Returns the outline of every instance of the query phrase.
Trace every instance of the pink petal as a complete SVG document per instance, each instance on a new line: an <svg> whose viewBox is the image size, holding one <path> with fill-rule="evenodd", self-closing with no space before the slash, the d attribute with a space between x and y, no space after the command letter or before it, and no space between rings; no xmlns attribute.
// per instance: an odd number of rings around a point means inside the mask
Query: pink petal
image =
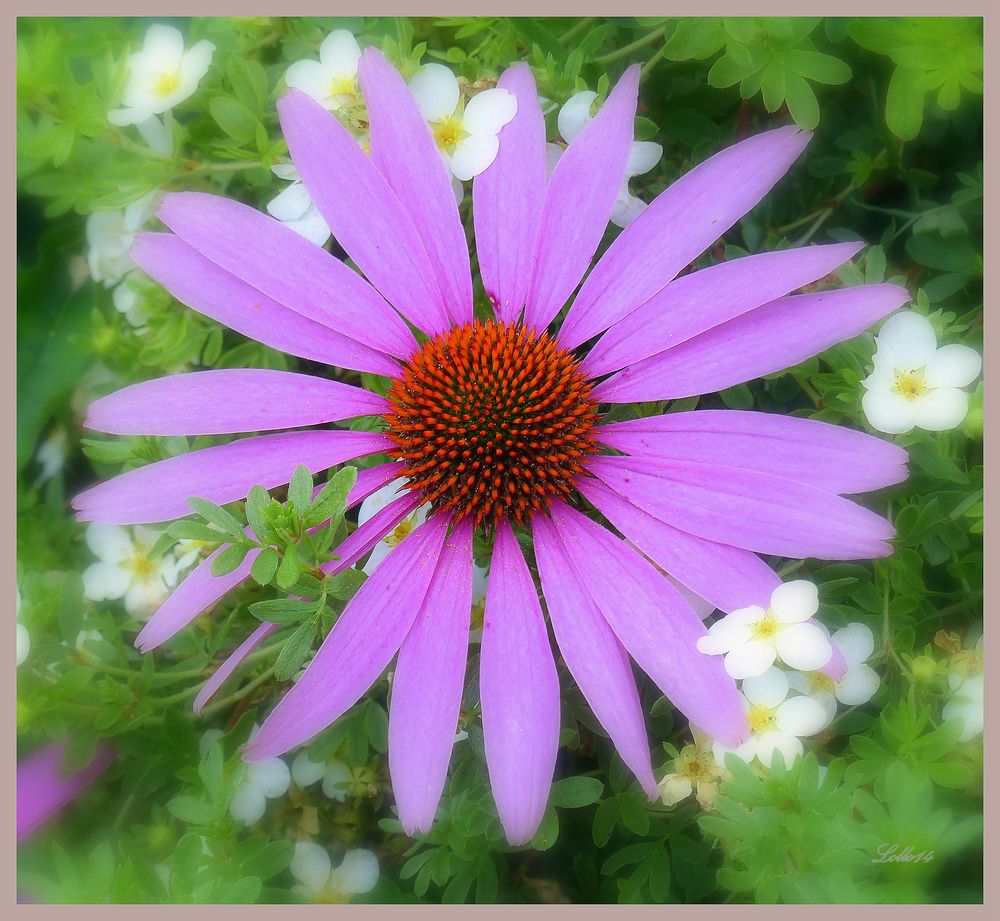
<svg viewBox="0 0 1000 921"><path fill-rule="evenodd" d="M635 310L619 321L598 340L582 363L581 369L592 378L609 373L675 346L721 324L826 276L857 253L864 244L844 243L764 253L721 263L676 279Z"/></svg>
<svg viewBox="0 0 1000 921"><path fill-rule="evenodd" d="M234 200L204 193L183 192L166 195L157 213L160 220L207 259L285 307L372 348L400 358L409 358L417 345L405 322L361 276L324 250L270 216Z"/></svg>
<svg viewBox="0 0 1000 921"><path fill-rule="evenodd" d="M472 588L472 526L469 518L457 523L446 543L421 609L400 649L393 679L389 716L389 769L401 824L408 835L429 831L445 784L458 722L468 650Z"/></svg>
<svg viewBox="0 0 1000 921"><path fill-rule="evenodd" d="M399 365L392 358L288 309L214 264L177 236L160 233L144 233L137 237L130 255L141 269L161 284L177 299L196 311L266 345L295 356L336 366L390 376L399 375Z"/></svg>
<svg viewBox="0 0 1000 921"><path fill-rule="evenodd" d="M888 555L893 549L885 541L895 535L889 522L859 505L820 488L759 472L728 466L680 461L659 464L655 461L616 457L599 457L591 460L589 470L639 509L682 530L710 540L757 552L794 558L863 559Z"/></svg>
<svg viewBox="0 0 1000 921"><path fill-rule="evenodd" d="M196 715L200 715L204 707L217 692L225 682L236 670L245 658L267 637L279 629L277 624L263 622L250 635L216 670L201 688L193 703L193 710Z"/></svg>
<svg viewBox="0 0 1000 921"><path fill-rule="evenodd" d="M651 800L657 799L658 789L652 768L642 709L628 655L584 588L580 585L566 551L550 522L543 515L536 515L531 524L539 576L550 620L560 652L581 691L625 763L632 771Z"/></svg>
<svg viewBox="0 0 1000 921"><path fill-rule="evenodd" d="M508 843L516 846L529 842L542 820L554 772L560 732L560 698L558 677L535 586L510 526L504 519L497 529L491 564L481 645L480 690L486 759L493 794Z"/></svg>
<svg viewBox="0 0 1000 921"><path fill-rule="evenodd" d="M370 46L361 55L358 76L364 95L370 122L371 158L386 178L413 222L430 258L429 270L437 277L444 308L455 326L472 321L472 287L468 247L451 182L430 130L401 76L377 48Z"/></svg>
<svg viewBox="0 0 1000 921"><path fill-rule="evenodd" d="M252 432L323 424L358 416L383 414L389 407L384 397L347 384L309 375L272 370L232 369L179 374L134 384L98 400L90 405L84 424L88 428L120 435L190 435Z"/></svg>
<svg viewBox="0 0 1000 921"><path fill-rule="evenodd" d="M340 463L386 450L391 444L386 435L342 430L315 430L257 436L168 458L127 472L77 495L72 502L80 521L102 521L115 524L140 524L167 521L190 514L187 498L194 496L225 504L245 497L253 485L259 484L269 489L288 482L296 466L305 465L313 474Z"/></svg>
<svg viewBox="0 0 1000 921"><path fill-rule="evenodd" d="M621 533L659 567L691 591L708 601L716 608L729 612L753 605L768 606L771 592L782 581L771 568L751 552L730 545L708 541L674 527L646 513L619 495L598 479L579 478L577 488Z"/></svg>
<svg viewBox="0 0 1000 921"><path fill-rule="evenodd" d="M519 62L506 70L498 82L498 87L505 89L517 98L517 114L501 131L499 152L492 165L473 180L473 213L478 259L484 286L499 320L512 323L519 317L525 301L546 187L545 142L545 126L532 73L527 63Z"/></svg>
<svg viewBox="0 0 1000 921"><path fill-rule="evenodd" d="M541 332L559 311L579 283L603 237L623 181L626 164L632 147L640 65L632 65L623 75L596 116L573 141L560 158L549 181L535 249L534 266L525 309L525 324Z"/></svg>
<svg viewBox="0 0 1000 921"><path fill-rule="evenodd" d="M90 763L84 768L67 775L61 767L67 748L63 743L50 743L18 763L16 773L16 840L20 842L30 836L71 802L111 765L117 756L115 749L107 742L100 742Z"/></svg>
<svg viewBox="0 0 1000 921"><path fill-rule="evenodd" d="M814 420L775 414L729 410L702 410L668 414L601 426L599 436L602 443L623 452L647 458L687 460L753 469L821 487L839 493L860 493L899 483L906 479L907 452L890 442L851 429Z"/></svg>
<svg viewBox="0 0 1000 921"><path fill-rule="evenodd" d="M762 199L798 157L812 135L791 125L749 138L718 153L674 182L617 238L584 283L560 330L559 341L566 348L574 348L618 321L652 297Z"/></svg>
<svg viewBox="0 0 1000 921"><path fill-rule="evenodd" d="M449 519L434 515L396 547L351 600L300 679L284 696L264 722L259 732L245 750L244 761L256 762L275 757L304 742L331 724L356 703L379 677L401 645L421 606L442 550Z"/></svg>
<svg viewBox="0 0 1000 921"><path fill-rule="evenodd" d="M438 281L428 269L429 257L413 221L381 172L337 118L299 90L290 90L277 104L282 129L293 160L310 196L336 239L363 273L397 310L424 332L431 336L448 328L449 323Z"/></svg>
<svg viewBox="0 0 1000 921"><path fill-rule="evenodd" d="M678 709L698 728L729 745L739 744L747 735L742 699L733 680L725 672L721 657L705 656L696 649L697 639L708 634L705 626L674 586L640 555L600 525L560 502L554 502L550 508L553 523L579 578L624 647Z"/></svg>
<svg viewBox="0 0 1000 921"><path fill-rule="evenodd" d="M680 398L718 391L797 364L842 341L853 338L910 299L904 287L880 283L780 298L622 370L596 387L595 396L604 402L626 402Z"/></svg>

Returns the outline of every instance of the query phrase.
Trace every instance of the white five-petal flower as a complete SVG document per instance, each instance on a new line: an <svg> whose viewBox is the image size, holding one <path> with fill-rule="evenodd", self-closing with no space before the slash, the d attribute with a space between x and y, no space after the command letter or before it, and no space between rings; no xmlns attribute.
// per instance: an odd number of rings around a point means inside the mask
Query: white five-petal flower
<svg viewBox="0 0 1000 921"><path fill-rule="evenodd" d="M271 167L272 171L278 178L292 183L266 205L267 211L280 222L305 238L319 246L323 246L331 236L330 229L312 201L296 169L293 164L280 164Z"/></svg>
<svg viewBox="0 0 1000 921"><path fill-rule="evenodd" d="M336 111L354 102L358 94L357 76L361 50L354 35L346 30L340 29L334 31L324 39L320 47L318 61L309 59L298 61L290 65L285 75L286 84L305 93L331 111Z"/></svg>
<svg viewBox="0 0 1000 921"><path fill-rule="evenodd" d="M230 814L237 820L249 826L255 823L265 814L267 800L279 798L286 793L291 782L291 772L286 762L278 757L247 765L245 777L234 793L230 805ZM247 741L252 741L259 731L259 726L255 724Z"/></svg>
<svg viewBox="0 0 1000 921"><path fill-rule="evenodd" d="M968 411L968 395L962 388L972 383L979 375L982 365L981 357L974 349L956 343L938 348L935 333L929 319L908 309L895 314L884 323L877 337L873 373L862 382L865 389L862 405L869 423L877 430L891 434L904 434L916 427L931 431L944 431L955 427L963 421Z"/></svg>
<svg viewBox="0 0 1000 921"><path fill-rule="evenodd" d="M131 533L121 526L95 522L88 525L85 542L99 561L90 565L83 573L85 598L95 601L113 600L123 598L126 610L133 616L143 618L150 616L165 598L177 579L177 563L169 553L152 560L147 555L159 536L156 531L137 525Z"/></svg>
<svg viewBox="0 0 1000 921"><path fill-rule="evenodd" d="M725 669L732 678L741 679L762 675L778 659L791 668L806 671L819 669L830 661L833 650L826 632L816 623L805 623L818 611L818 593L815 585L805 580L795 580L778 586L772 593L769 608L754 606L734 611L712 625L707 635L698 640L697 647L703 654L724 655Z"/></svg>
<svg viewBox="0 0 1000 921"><path fill-rule="evenodd" d="M398 544L423 523L431 507L429 503L425 503L404 519L382 540L375 546L363 568L364 573L370 576L381 562ZM363 501L359 509L358 520L359 526L364 524L397 499L407 494L406 477L400 477L375 492Z"/></svg>
<svg viewBox="0 0 1000 921"><path fill-rule="evenodd" d="M836 714L838 701L846 706L857 706L865 703L873 697L879 687L880 681L878 674L866 663L874 651L874 638L871 630L866 624L852 623L836 631L831 638L831 642L841 653L848 667L838 681L819 672L789 672L787 677L792 688L815 699L823 708L827 716L827 725L833 720Z"/></svg>
<svg viewBox="0 0 1000 921"><path fill-rule="evenodd" d="M375 854L368 850L358 849L347 851L339 865L334 870L328 851L313 842L298 842L289 870L299 883L292 889L295 894L316 903L347 903L352 896L369 892L375 887L379 877L379 865Z"/></svg>
<svg viewBox="0 0 1000 921"><path fill-rule="evenodd" d="M826 724L826 711L813 697L802 695L788 696L790 686L786 672L773 666L760 675L745 679L741 685L751 737L734 749L716 740L713 744L713 753L719 766L725 766L725 755L731 752L748 763L756 760L770 768L775 752L781 751L786 766L790 765L804 750L800 738L810 736L822 730Z"/></svg>
<svg viewBox="0 0 1000 921"><path fill-rule="evenodd" d="M305 788L322 779L322 790L325 796L338 802L345 802L349 792L348 787L351 777L351 769L341 761L334 759L323 762L313 762L305 751L301 751L292 762L291 777L299 787Z"/></svg>
<svg viewBox="0 0 1000 921"><path fill-rule="evenodd" d="M960 738L960 742L968 742L983 732L984 724L984 674L966 676L952 672L949 676L949 686L953 695L943 707L942 716L945 720L956 718L961 720L963 728Z"/></svg>
<svg viewBox="0 0 1000 921"><path fill-rule="evenodd" d="M502 88L491 88L478 93L461 108L461 92L458 81L452 71L443 65L432 63L425 66L412 77L408 85L424 118L428 122L443 158L456 179L466 181L481 173L491 165L499 150L499 131L513 119L517 111L517 98Z"/></svg>
<svg viewBox="0 0 1000 921"><path fill-rule="evenodd" d="M627 227L646 208L647 204L631 194L628 185L630 179L648 172L660 161L664 149L658 143L645 141L634 141L629 155L622 187L618 195L611 217L612 223L621 228ZM559 111L557 122L560 135L567 144L571 143L594 117L591 109L598 95L592 91L582 91L571 97ZM559 145L547 144L549 174L562 152Z"/></svg>
<svg viewBox="0 0 1000 921"><path fill-rule="evenodd" d="M172 26L154 24L146 31L142 49L130 55L128 62L129 78L123 101L123 107L107 113L109 121L118 126L139 125L171 109L191 96L209 68L215 47L211 42L202 40L186 51L182 34Z"/></svg>
<svg viewBox="0 0 1000 921"><path fill-rule="evenodd" d="M92 278L110 288L120 282L125 275L137 268L129 255L136 235L151 218L158 204L160 191L154 190L121 210L96 212L89 215L86 222L87 262Z"/></svg>

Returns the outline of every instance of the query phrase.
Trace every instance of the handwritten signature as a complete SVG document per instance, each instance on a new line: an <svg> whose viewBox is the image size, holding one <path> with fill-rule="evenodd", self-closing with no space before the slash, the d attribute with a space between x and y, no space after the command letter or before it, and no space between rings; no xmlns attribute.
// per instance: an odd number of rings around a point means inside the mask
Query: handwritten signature
<svg viewBox="0 0 1000 921"><path fill-rule="evenodd" d="M883 843L878 848L878 858L873 858L871 863L892 863L896 862L915 863L930 863L936 858L933 850L925 850L917 852L910 846L904 848L898 843Z"/></svg>

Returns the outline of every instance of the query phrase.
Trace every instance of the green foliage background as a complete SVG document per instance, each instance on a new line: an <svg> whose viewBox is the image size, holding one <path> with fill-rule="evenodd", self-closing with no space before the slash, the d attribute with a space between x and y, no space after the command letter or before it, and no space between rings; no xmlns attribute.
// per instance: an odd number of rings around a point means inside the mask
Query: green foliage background
<svg viewBox="0 0 1000 921"><path fill-rule="evenodd" d="M817 134L787 178L698 263L813 241L863 238L872 245L839 275L845 285L891 279L905 283L944 341L982 347L982 28L975 19L677 19L614 17L593 19L174 19L192 42L207 37L217 46L212 66L196 93L174 111L175 154L158 156L106 121L124 86L126 57L150 22L136 19L21 19L17 48L18 248L18 585L33 651L18 673L18 729L23 752L71 734L70 764L85 764L99 739L112 739L121 756L102 780L58 823L20 849L20 888L54 902L288 902L292 841L309 836L335 853L356 845L376 850L383 870L372 901L647 902L977 902L982 896L982 741L959 744L956 724L941 719L948 666L982 634L982 393L978 384L966 423L951 433L900 436L911 455L911 479L877 496L900 532L894 556L873 563L788 566L821 584L822 618L831 629L858 620L874 629L882 686L872 703L846 712L793 768L762 777L745 768L724 785L715 810L646 803L572 684L565 680L563 746L548 814L531 848L505 846L487 787L474 679L462 708L470 740L457 746L440 818L428 836L412 842L400 833L387 784L385 681L309 748L314 760L336 755L353 769L351 795L341 804L295 788L249 830L230 819L226 804L242 772L236 749L281 693L285 683L343 605L318 601L305 642L296 614L198 721L189 706L202 680L256 624L250 604L285 597L300 568L283 563L303 524L288 505L271 507L274 555L251 583L154 654L140 656L131 645L137 626L116 603L86 603L79 574L91 560L66 498L99 477L192 447L186 439L92 439L80 427L85 403L124 384L192 367L287 367L296 363L181 307L159 288L149 291L149 331L139 335L112 307L108 290L79 275L85 214L129 204L154 188L209 190L261 207L283 187L268 170L287 155L273 107L289 62L312 56L330 29L343 26L384 49L406 71L430 60L444 61L471 81L494 77L514 59L532 63L542 96L558 103L585 86L603 93L629 63L644 62L637 135L664 144L662 163L631 186L646 201L718 148L759 130L793 121ZM869 333L789 370L677 408L721 406L791 412L865 429L859 383L868 371L874 341ZM689 735L649 682L641 685L659 775ZM57 428L69 433L66 466L39 487L37 447ZM879 844L896 841L937 855L932 863L872 864ZM216 725L228 733L203 760L198 737ZM97 630L102 639L76 647L79 630ZM241 523L253 509L231 508Z"/></svg>

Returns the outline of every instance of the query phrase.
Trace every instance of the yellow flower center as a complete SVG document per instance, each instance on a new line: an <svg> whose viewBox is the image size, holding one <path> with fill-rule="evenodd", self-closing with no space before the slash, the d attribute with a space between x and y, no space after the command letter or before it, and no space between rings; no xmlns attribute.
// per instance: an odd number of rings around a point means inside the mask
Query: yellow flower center
<svg viewBox="0 0 1000 921"><path fill-rule="evenodd" d="M331 80L328 94L332 97L347 95L353 96L355 92L355 78L351 77L336 77Z"/></svg>
<svg viewBox="0 0 1000 921"><path fill-rule="evenodd" d="M447 117L436 122L432 126L433 134L438 147L448 154L452 154L460 141L466 135L462 130L461 123L452 117Z"/></svg>
<svg viewBox="0 0 1000 921"><path fill-rule="evenodd" d="M395 547L405 539L414 529L415 526L412 517L406 519L402 522L387 536L386 541L390 547Z"/></svg>
<svg viewBox="0 0 1000 921"><path fill-rule="evenodd" d="M894 391L909 400L914 400L926 392L927 388L924 381L924 373L922 369L914 371L896 371L895 376Z"/></svg>
<svg viewBox="0 0 1000 921"><path fill-rule="evenodd" d="M167 97L174 93L180 87L181 81L180 74L177 72L161 74L156 81L153 88L155 95L162 99Z"/></svg>
<svg viewBox="0 0 1000 921"><path fill-rule="evenodd" d="M833 693L836 683L833 679L819 672L812 672L808 674L807 678L811 692Z"/></svg>
<svg viewBox="0 0 1000 921"><path fill-rule="evenodd" d="M148 558L146 551L139 551L130 558L128 566L137 580L144 580L153 576L156 572L156 562Z"/></svg>
<svg viewBox="0 0 1000 921"><path fill-rule="evenodd" d="M754 623L751 628L753 636L758 639L771 639L779 632L779 622L773 613L769 612Z"/></svg>
<svg viewBox="0 0 1000 921"><path fill-rule="evenodd" d="M752 731L758 734L770 729L775 725L776 719L776 709L759 705L752 705L747 716L749 726Z"/></svg>

